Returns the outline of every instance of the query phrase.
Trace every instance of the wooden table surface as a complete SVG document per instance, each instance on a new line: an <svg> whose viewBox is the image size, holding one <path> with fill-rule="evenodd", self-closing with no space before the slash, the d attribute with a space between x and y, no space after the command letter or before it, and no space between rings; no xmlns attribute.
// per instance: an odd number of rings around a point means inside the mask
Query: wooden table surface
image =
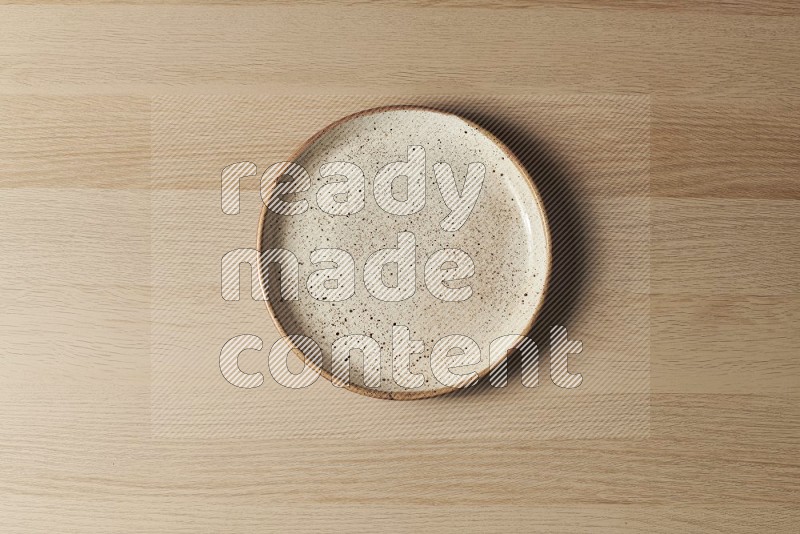
<svg viewBox="0 0 800 534"><path fill-rule="evenodd" d="M289 2L96 2L31 0L0 5L0 355L0 530L7 532L149 532L298 531L796 532L800 517L800 328L800 11L793 2L736 1L479 1ZM258 421L246 437L226 436L210 426L201 432L155 432L158 403L153 378L154 274L159 269L151 180L153 99L202 95L316 102L322 110L395 100L515 98L586 94L649 97L649 433L640 438L528 439L513 429L446 435L290 436L285 432L346 409L350 421L381 403L337 390L298 398L266 392L258 401L266 418L280 412L283 435ZM330 116L297 108L301 121L288 139L277 126L265 126L274 159ZM513 405L501 395L466 398L462 414L469 417ZM175 184L166 190L180 202L204 191ZM439 402L405 409L438 411L449 404Z"/></svg>

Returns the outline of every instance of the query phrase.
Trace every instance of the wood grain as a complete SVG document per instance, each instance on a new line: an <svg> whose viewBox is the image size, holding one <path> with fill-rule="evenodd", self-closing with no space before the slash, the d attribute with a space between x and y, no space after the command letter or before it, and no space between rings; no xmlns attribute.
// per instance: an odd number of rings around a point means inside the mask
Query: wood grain
<svg viewBox="0 0 800 534"><path fill-rule="evenodd" d="M215 92L228 91L263 93L458 94L597 92L601 93L650 92L662 95L736 97L793 96L797 72L790 60L800 52L798 18L738 15L548 8L533 10L497 9L486 19L484 10L351 7L316 6L303 9L287 6L163 6L94 6L78 9L62 6L8 6L3 9L0 43L3 52L1 90L9 92L114 93Z"/></svg>
<svg viewBox="0 0 800 534"><path fill-rule="evenodd" d="M361 2L183 2L71 2L80 6L35 0L0 4L0 350L5 368L0 376L0 523L7 532L373 531L716 532L794 532L800 516L800 361L798 355L800 307L800 150L800 38L797 4L754 0L691 2L471 1ZM208 93L272 99L319 96L317 103L298 111L297 129L265 123L265 140L252 140L266 160L276 159L335 114L325 95L339 95L355 109L400 98L452 102L459 96L489 103L497 95L646 94L651 102L650 358L649 437L642 439L522 439L510 429L487 427L445 439L387 434L347 441L333 424L319 423L332 437L282 437L264 425L270 413L290 429L319 414L319 405L350 411L349 420L358 422L360 405L348 393L319 388L299 401L273 388L247 403L255 428L247 437L172 437L154 432L150 342L153 328L151 141L151 97ZM466 414L512 407L513 391L461 398ZM256 309L218 317L225 333L233 323L274 336ZM547 106L539 110L511 109L509 119L528 113L546 119ZM447 404L430 404L428 418L447 413ZM170 188L177 197L201 192L177 184ZM208 241L239 238L222 230ZM209 415L226 416L221 404Z"/></svg>

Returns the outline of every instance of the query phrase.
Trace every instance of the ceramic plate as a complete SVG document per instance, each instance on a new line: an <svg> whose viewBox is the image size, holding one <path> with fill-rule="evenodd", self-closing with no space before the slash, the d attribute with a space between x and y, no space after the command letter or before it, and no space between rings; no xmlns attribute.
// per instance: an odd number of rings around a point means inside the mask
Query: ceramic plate
<svg viewBox="0 0 800 534"><path fill-rule="evenodd" d="M262 286L268 296L267 307L287 349L305 357L307 372L318 372L337 386L376 398L409 399L433 396L471 385L505 357L509 346L498 352L503 340L528 333L543 302L550 266L550 238L541 200L526 170L503 144L482 128L453 114L416 107L390 107L364 111L335 122L308 140L289 161L273 165L269 170L258 237Z"/></svg>

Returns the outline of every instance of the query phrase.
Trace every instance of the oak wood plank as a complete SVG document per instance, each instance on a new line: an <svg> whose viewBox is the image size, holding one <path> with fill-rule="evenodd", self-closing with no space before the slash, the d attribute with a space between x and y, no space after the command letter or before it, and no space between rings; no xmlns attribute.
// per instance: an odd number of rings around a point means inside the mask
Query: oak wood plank
<svg viewBox="0 0 800 534"><path fill-rule="evenodd" d="M294 93L356 92L360 94L432 93L449 94L553 92L612 93L630 92L690 96L793 95L798 77L793 61L800 51L797 38L800 18L651 11L591 11L559 8L489 11L437 8L420 11L413 7L265 6L89 6L81 9L52 6L1 6L0 11L0 67L4 74L0 87L3 92L46 91L80 93L113 92L221 92L245 89Z"/></svg>

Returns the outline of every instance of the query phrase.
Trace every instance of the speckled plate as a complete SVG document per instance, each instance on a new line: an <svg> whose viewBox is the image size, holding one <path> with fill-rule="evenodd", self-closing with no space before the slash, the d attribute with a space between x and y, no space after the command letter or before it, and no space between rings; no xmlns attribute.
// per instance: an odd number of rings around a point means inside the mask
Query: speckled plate
<svg viewBox="0 0 800 534"><path fill-rule="evenodd" d="M366 110L333 123L309 139L289 161L297 165L277 164L268 172L274 175L262 192L266 201L259 226L258 245L262 252L261 279L269 298L266 306L281 335L295 336L289 346L306 355L306 364L337 385L368 396L393 399L412 399L439 395L473 383L501 361L490 357L490 343L503 336L527 334L543 302L550 268L550 239L541 199L525 169L504 145L482 128L458 116L426 108L398 106ZM298 259L298 285L277 289L275 255L264 254L269 250L285 250ZM402 348L424 349L409 355ZM281 272L281 282L295 276ZM413 236L414 248L408 250L409 236ZM335 348L346 357L334 359ZM387 248L399 251L379 254Z"/></svg>

